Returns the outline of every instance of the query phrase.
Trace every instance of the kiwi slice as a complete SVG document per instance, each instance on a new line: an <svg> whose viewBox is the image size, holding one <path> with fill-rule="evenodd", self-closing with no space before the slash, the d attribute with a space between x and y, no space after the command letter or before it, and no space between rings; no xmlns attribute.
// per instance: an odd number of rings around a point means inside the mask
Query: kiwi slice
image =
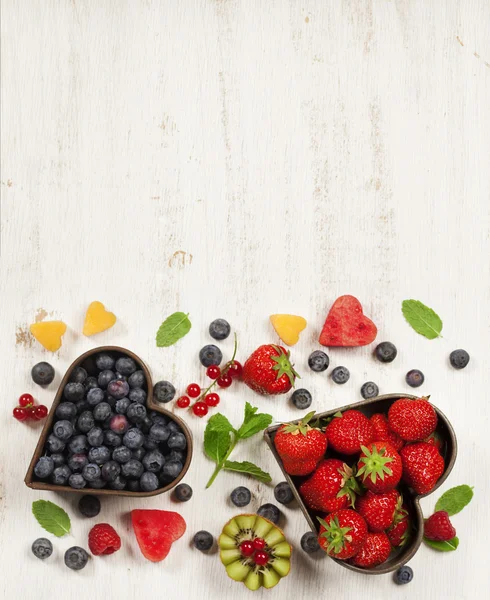
<svg viewBox="0 0 490 600"><path fill-rule="evenodd" d="M261 587L271 588L278 584L280 579L288 574L290 570L290 560L292 548L286 540L282 531L273 522L255 514L241 514L230 520L224 527L218 541L220 552L220 558L226 569L227 574L235 581L243 582L248 589L255 591Z"/></svg>

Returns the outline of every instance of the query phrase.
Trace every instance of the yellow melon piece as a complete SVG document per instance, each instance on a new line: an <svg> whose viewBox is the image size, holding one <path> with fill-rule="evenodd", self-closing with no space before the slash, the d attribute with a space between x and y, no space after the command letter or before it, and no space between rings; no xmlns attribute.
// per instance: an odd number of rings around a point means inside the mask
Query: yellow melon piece
<svg viewBox="0 0 490 600"><path fill-rule="evenodd" d="M94 301L89 306L87 310L83 330L83 335L90 336L102 332L112 327L117 321L115 314L106 310L104 304L98 301Z"/></svg>
<svg viewBox="0 0 490 600"><path fill-rule="evenodd" d="M61 321L40 321L42 322L37 322L30 325L30 331L37 341L45 348L53 352L57 351L62 346L62 337L66 331L67 327L65 323Z"/></svg>
<svg viewBox="0 0 490 600"><path fill-rule="evenodd" d="M270 320L277 334L286 345L291 346L298 342L300 332L306 328L307 322L303 317L285 314L270 315Z"/></svg>

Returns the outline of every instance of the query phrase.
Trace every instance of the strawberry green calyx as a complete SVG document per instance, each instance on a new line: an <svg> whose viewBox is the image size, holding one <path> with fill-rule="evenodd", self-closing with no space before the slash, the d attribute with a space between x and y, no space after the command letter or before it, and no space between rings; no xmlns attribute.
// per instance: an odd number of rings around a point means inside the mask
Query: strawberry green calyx
<svg viewBox="0 0 490 600"><path fill-rule="evenodd" d="M270 355L271 360L277 363L271 368L275 371L277 371L276 379L280 379L284 373L288 378L293 388L295 384L295 379L300 377L296 371L290 361L290 351L286 352L280 347L271 343L271 347L275 349L278 355Z"/></svg>
<svg viewBox="0 0 490 600"><path fill-rule="evenodd" d="M353 509L355 506L355 502L356 498L361 492L360 487L354 475L354 470L346 464L344 463L343 467L337 470L342 477L342 487L337 496L338 498L342 497L346 495L349 497L349 504Z"/></svg>
<svg viewBox="0 0 490 600"><path fill-rule="evenodd" d="M350 527L341 527L337 517L335 517L328 523L324 520L318 517L318 521L326 530L320 535L328 541L327 552L332 552L335 554L341 553L345 546L345 542L352 542L352 536L348 534L352 528Z"/></svg>
<svg viewBox="0 0 490 600"><path fill-rule="evenodd" d="M394 514L393 525L391 526L394 526L402 521L408 516L408 512L403 506L403 496L400 494L397 501Z"/></svg>
<svg viewBox="0 0 490 600"><path fill-rule="evenodd" d="M315 411L312 411L305 416L302 420L297 423L289 423L285 424L283 431L294 435L298 435L300 434L305 435L315 427L310 426L310 422L315 414Z"/></svg>
<svg viewBox="0 0 490 600"><path fill-rule="evenodd" d="M358 461L364 465L359 469L357 474L363 477L363 481L370 477L372 483L376 483L378 477L384 481L385 475L391 476L393 474L391 468L386 466L393 461L393 457L385 456L385 449L383 448L379 451L374 445L370 451L366 446L360 446L364 456Z"/></svg>

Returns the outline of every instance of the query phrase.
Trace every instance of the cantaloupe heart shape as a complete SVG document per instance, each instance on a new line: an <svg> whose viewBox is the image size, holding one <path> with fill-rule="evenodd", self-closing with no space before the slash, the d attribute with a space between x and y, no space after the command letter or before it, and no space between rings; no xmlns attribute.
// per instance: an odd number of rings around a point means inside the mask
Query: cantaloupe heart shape
<svg viewBox="0 0 490 600"><path fill-rule="evenodd" d="M57 351L62 346L62 338L66 331L67 327L65 323L61 321L39 321L41 322L34 323L30 325L30 331L37 341L45 348L53 352Z"/></svg>
<svg viewBox="0 0 490 600"><path fill-rule="evenodd" d="M345 295L338 298L331 307L319 338L319 344L331 347L354 347L367 345L376 339L377 329L375 324L367 317L363 313L362 306L355 296Z"/></svg>
<svg viewBox="0 0 490 600"><path fill-rule="evenodd" d="M86 313L85 321L83 329L83 335L90 336L102 332L112 327L117 321L115 314L106 310L104 304L98 301L94 301L88 306Z"/></svg>
<svg viewBox="0 0 490 600"><path fill-rule="evenodd" d="M270 320L277 334L286 345L291 346L297 343L299 339L299 334L306 328L307 324L306 320L302 317L288 314L276 314L270 316Z"/></svg>

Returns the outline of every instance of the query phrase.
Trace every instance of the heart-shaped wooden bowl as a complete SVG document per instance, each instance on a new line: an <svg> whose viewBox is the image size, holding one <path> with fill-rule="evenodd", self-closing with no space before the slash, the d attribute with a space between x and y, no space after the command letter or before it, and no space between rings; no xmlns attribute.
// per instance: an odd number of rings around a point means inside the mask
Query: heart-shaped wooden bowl
<svg viewBox="0 0 490 600"><path fill-rule="evenodd" d="M154 496L168 491L177 485L184 477L189 467L192 456L192 435L184 421L165 409L158 403L153 401L153 386L150 371L144 362L136 355L127 349L115 346L101 346L85 352L70 365L61 382L46 420L25 478L26 485L32 489L59 492L65 492L113 496L146 497ZM122 356L127 356L133 359L146 376L147 408L160 413L178 424L186 438L187 444L187 456L182 470L176 479L165 486L150 492L134 492L126 490L98 489L91 488L75 489L68 486L53 485L37 479L34 473L34 468L38 460L43 454L47 438L51 432L56 410L62 399L64 387L69 380L71 374L76 367L81 366L87 370L89 376L96 372L94 356L102 352L111 353L116 359Z"/></svg>
<svg viewBox="0 0 490 600"><path fill-rule="evenodd" d="M333 559L342 566L356 572L373 575L393 572L410 560L419 548L423 538L423 514L418 500L425 495L418 495L412 490L406 486L400 484L399 488L410 513L413 526L411 538L405 546L390 555L387 561L376 567L369 569L362 568L352 565L345 561ZM299 492L299 486L307 477L290 476L286 472L274 444L274 436L281 423L268 428L265 432L264 436L282 470L305 517L312 530L318 534L320 528L317 517L324 517L324 513L310 510L304 503ZM454 465L457 453L457 443L454 431L448 419L437 407L433 405L438 417L437 432L443 441L441 452L445 462L445 471L431 492L432 493L446 480ZM404 394L388 394L314 415L322 421L333 416L337 413L352 409L359 410L369 417L375 413L381 412L386 414L390 406L397 400L401 398L417 399L416 396ZM346 458L327 449L326 457ZM348 457L353 461L353 457Z"/></svg>

